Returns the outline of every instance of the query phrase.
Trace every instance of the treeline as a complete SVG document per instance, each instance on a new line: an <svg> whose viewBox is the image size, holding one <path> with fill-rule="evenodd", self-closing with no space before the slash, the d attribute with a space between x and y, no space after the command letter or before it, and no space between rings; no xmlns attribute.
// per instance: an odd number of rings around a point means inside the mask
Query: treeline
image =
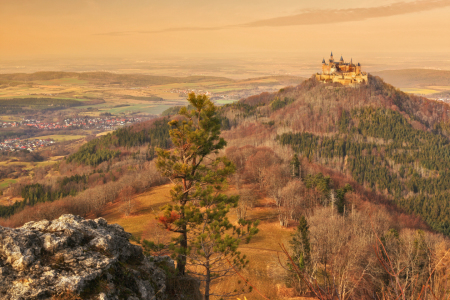
<svg viewBox="0 0 450 300"><path fill-rule="evenodd" d="M34 169L33 179L27 178L13 184L4 192L6 197L20 197L24 198L10 206L0 206L0 217L12 218L27 207L32 207L42 203L49 203L69 197L74 197L84 190L92 190L98 186L107 184L113 186L125 176L143 168L141 167L156 157L155 147L169 148L170 144L168 119L163 118L140 123L117 130L112 133L93 140L81 146L79 150L68 157L64 160L53 165ZM48 176L51 172L58 172L62 177L55 177L54 173ZM4 171L11 171L10 168Z"/></svg>
<svg viewBox="0 0 450 300"><path fill-rule="evenodd" d="M292 145L294 150L311 160L322 162L334 167L345 165L345 170L349 171L357 182L382 193L390 195L398 204L409 212L419 214L435 229L449 235L450 208L446 201L441 200L447 196L450 189L450 174L447 170L450 166L450 147L448 139L436 133L415 129L410 124L400 113L387 109L366 107L362 109L355 109L350 112L343 112L338 122L340 133L330 137L316 135L309 133L288 133L278 136L277 140L283 145ZM424 204L423 198L427 199L427 205Z"/></svg>
<svg viewBox="0 0 450 300"><path fill-rule="evenodd" d="M122 152L119 150L113 150L110 148L119 149L124 148L126 149L147 145L150 153L154 154L154 147L167 148L170 146L168 119L163 118L163 119L154 121L151 127L141 129L136 126L132 126L119 129L113 132L84 144L77 152L67 157L66 161L81 164L96 166L103 162L108 161L119 156Z"/></svg>
<svg viewBox="0 0 450 300"><path fill-rule="evenodd" d="M27 109L53 110L78 106L85 105L81 102L76 100L70 99L46 98L17 98L13 99L0 99L0 110L1 114L11 114L26 113Z"/></svg>
<svg viewBox="0 0 450 300"><path fill-rule="evenodd" d="M15 202L12 206L6 206L0 205L0 217L2 218L9 217L28 206L33 206L39 203L56 200L70 195L74 196L79 192L85 189L87 186L89 175L74 175L72 176L62 178L55 187L38 183L29 184L22 187L20 193L23 200Z"/></svg>
<svg viewBox="0 0 450 300"><path fill-rule="evenodd" d="M0 106L49 106L68 107L82 105L83 103L77 100L70 99L50 98L16 98L12 99L0 99Z"/></svg>
<svg viewBox="0 0 450 300"><path fill-rule="evenodd" d="M69 194L68 196L45 202L38 202L33 206L27 206L23 204L25 200L8 207L0 207L3 209L14 209L10 207L16 207L16 211L7 218L0 218L0 225L8 227L18 227L30 221L37 221L45 219L50 220L55 219L64 214L73 214L85 217L89 214L96 216L100 215L106 204L118 200L118 197L122 190L131 187L137 192L141 192L150 187L160 185L168 182L159 175L154 166L153 162L145 162L140 164L140 168L116 173L117 178L113 180L103 181L97 175L103 175L96 173L88 177L89 188L83 189L85 177L79 176L79 185L81 188L76 195ZM27 189L32 191L35 198L38 195L44 195L32 186ZM115 169L124 167L123 162L119 162L110 167ZM63 187L67 187L75 181L70 181ZM129 164L124 166L131 166Z"/></svg>

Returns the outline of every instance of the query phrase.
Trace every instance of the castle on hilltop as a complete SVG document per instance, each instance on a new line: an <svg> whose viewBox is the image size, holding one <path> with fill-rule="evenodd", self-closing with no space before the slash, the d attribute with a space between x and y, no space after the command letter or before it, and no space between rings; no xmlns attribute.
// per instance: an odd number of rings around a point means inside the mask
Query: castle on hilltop
<svg viewBox="0 0 450 300"><path fill-rule="evenodd" d="M342 56L341 57L339 62L335 62L333 56L332 51L331 54L328 65L323 58L322 65L322 72L316 74L316 80L326 83L334 82L340 83L344 85L355 85L368 82L368 77L367 73L361 71L361 67L360 62L356 65L352 63L352 59L349 63L345 63Z"/></svg>

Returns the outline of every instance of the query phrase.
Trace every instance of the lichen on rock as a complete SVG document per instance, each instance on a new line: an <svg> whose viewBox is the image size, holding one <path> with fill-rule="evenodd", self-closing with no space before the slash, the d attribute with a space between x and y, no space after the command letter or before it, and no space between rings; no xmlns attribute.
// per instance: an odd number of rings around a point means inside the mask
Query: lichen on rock
<svg viewBox="0 0 450 300"><path fill-rule="evenodd" d="M166 290L166 273L159 265L174 267L173 261L167 257L144 257L141 247L129 243L131 235L124 231L122 227L116 224L107 224L105 219L86 220L80 217L72 215L63 215L58 219L51 221L45 220L37 222L30 222L17 229L0 227L0 299L50 299L55 296L67 293L78 295L83 299L102 299L106 300L119 299L167 299Z"/></svg>

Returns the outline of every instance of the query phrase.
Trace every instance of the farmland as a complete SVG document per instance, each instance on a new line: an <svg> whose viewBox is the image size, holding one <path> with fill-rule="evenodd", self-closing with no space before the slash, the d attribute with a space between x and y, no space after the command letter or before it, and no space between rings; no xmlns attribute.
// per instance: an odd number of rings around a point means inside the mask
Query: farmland
<svg viewBox="0 0 450 300"><path fill-rule="evenodd" d="M373 75L379 76L385 80L388 83L400 88L404 92L418 95L433 99L438 99L446 101L450 101L450 71L431 69L406 69L402 70L386 70L373 73Z"/></svg>
<svg viewBox="0 0 450 300"><path fill-rule="evenodd" d="M304 80L300 77L290 76L270 76L240 80L234 80L222 77L204 76L176 77L141 75L132 74L128 75L121 75L100 72L84 73L42 72L30 74L0 74L0 100L6 103L6 99L13 100L10 105L15 105L16 99L35 99L41 103L44 99L58 101L59 108L67 113L79 113L91 116L97 116L103 113L120 114L145 114L156 115L172 106L185 105L188 92L205 93L220 105L230 103L251 95L267 91L274 91L288 85L295 85ZM38 109L49 109L53 103L48 102L41 105ZM1 117L6 120L12 116ZM63 107L64 99L67 104Z"/></svg>

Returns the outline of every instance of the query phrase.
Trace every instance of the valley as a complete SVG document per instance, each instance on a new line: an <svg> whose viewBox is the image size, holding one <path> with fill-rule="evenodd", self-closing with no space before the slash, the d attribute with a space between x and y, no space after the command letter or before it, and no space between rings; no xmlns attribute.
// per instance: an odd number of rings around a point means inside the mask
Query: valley
<svg viewBox="0 0 450 300"><path fill-rule="evenodd" d="M73 108L61 110L67 115L74 113L93 117L106 113L117 115L158 115L171 106L187 104L185 100L188 93L192 92L208 94L218 105L230 103L257 93L275 91L283 87L300 83L304 78L292 76L269 76L257 78L234 80L224 77L202 76L179 77L157 76L134 74L120 74L96 72L76 73L52 72L39 72L31 74L0 74L0 105L4 99L16 99L29 98L40 99L44 98L65 101L66 106L70 104ZM2 118L12 118L6 113L2 113ZM41 110L49 107L36 107ZM49 102L46 106L53 105Z"/></svg>
<svg viewBox="0 0 450 300"><path fill-rule="evenodd" d="M274 0L252 1L164 0L0 1L0 300L450 300L450 38L450 0L313 1Z"/></svg>
<svg viewBox="0 0 450 300"><path fill-rule="evenodd" d="M315 273L321 285L327 285L326 278L332 274L339 274L339 282L346 285L341 292L359 298L374 289L372 280L362 274L379 274L379 262L370 247L376 244L375 235L389 240L391 233L407 243L419 243L430 250L422 258L405 262L404 258L418 249L406 248L400 252L394 239L388 254L413 272L419 272L421 281L432 275L417 267L416 263L427 264L428 268L441 267L435 257L446 261L449 247L450 213L447 169L450 165L448 116L450 108L446 103L404 93L375 76L369 76L369 83L355 88L308 79L299 84L281 88L272 93L264 92L218 107L218 118L227 147L219 152L234 163L237 171L229 179L226 195L240 195L239 205L230 210L229 219L234 225L240 219L259 222L259 231L248 244L242 243L238 249L249 258L249 265L240 272L262 294L272 299L286 299L305 294L305 288L300 282L286 280L289 275L279 258L282 253L282 246L291 247L293 234L299 231L302 218L308 221L311 247L308 269ZM102 217L112 224L118 224L132 234L135 242L144 240L166 244L176 235L161 226L162 208L170 203L170 191L174 185L157 171L157 148L170 149L173 145L169 136L169 123L178 109L172 109L162 116L131 124L110 132L80 129L62 134L50 131L37 137L50 137L57 143L36 153L4 153L1 164L0 226L17 227L29 221L56 218L63 214L75 214L91 219ZM220 292L243 288L238 278L224 278L213 284L213 291ZM169 248L154 250L143 248L155 255L170 254ZM434 274L435 282L432 289L437 289L446 275ZM241 292L248 298L260 299L257 293ZM353 278L362 277L360 285L355 285ZM338 273L335 268L345 268L346 273ZM325 263L334 269L326 270Z"/></svg>

